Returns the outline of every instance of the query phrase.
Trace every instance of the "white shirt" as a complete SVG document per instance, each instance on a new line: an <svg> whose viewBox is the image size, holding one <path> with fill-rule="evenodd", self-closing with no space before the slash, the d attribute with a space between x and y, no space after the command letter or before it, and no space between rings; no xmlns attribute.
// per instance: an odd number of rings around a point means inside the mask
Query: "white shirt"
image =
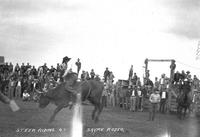
<svg viewBox="0 0 200 137"><path fill-rule="evenodd" d="M133 89L132 94L132 96L135 96L135 91Z"/></svg>
<svg viewBox="0 0 200 137"><path fill-rule="evenodd" d="M139 97L140 95L141 97L141 91L139 90L137 92Z"/></svg>
<svg viewBox="0 0 200 137"><path fill-rule="evenodd" d="M160 101L160 95L158 94L153 93L151 94L149 99L151 103L159 103Z"/></svg>
<svg viewBox="0 0 200 137"><path fill-rule="evenodd" d="M164 78L161 78L161 84L164 84Z"/></svg>
<svg viewBox="0 0 200 137"><path fill-rule="evenodd" d="M31 96L27 93L23 93L23 97L25 98Z"/></svg>
<svg viewBox="0 0 200 137"><path fill-rule="evenodd" d="M165 99L166 99L166 92L162 92L162 97L160 98Z"/></svg>
<svg viewBox="0 0 200 137"><path fill-rule="evenodd" d="M21 82L19 80L17 86L21 86Z"/></svg>

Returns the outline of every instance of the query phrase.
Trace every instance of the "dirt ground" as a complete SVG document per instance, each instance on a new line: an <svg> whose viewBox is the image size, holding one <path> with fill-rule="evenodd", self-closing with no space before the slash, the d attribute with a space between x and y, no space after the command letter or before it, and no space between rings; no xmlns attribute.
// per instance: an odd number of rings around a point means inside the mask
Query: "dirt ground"
<svg viewBox="0 0 200 137"><path fill-rule="evenodd" d="M91 105L84 105L83 108L84 137L200 137L200 119L193 117L189 117L184 120L179 120L175 115L169 114L157 114L155 121L148 121L148 112L132 112L116 107L115 108L109 107L104 109L100 117L99 123L95 124L91 119L91 115L93 108ZM10 108L6 105L0 103L0 137L70 137L71 123L72 121L73 111L68 109L64 109L56 116L56 120L52 123L48 123L48 120L53 111L55 107L52 103L44 109L39 109L37 103L33 102L28 102L16 101L20 107L20 111L16 112L12 112Z"/></svg>

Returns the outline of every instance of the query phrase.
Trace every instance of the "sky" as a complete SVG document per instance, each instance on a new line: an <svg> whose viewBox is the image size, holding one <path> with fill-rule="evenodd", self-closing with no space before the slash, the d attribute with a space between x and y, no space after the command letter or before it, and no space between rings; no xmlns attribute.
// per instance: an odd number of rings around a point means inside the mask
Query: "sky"
<svg viewBox="0 0 200 137"><path fill-rule="evenodd" d="M5 61L19 64L28 62L32 65L39 66L45 63L49 66L61 63L64 56L72 57L69 66L76 72L75 62L79 57L82 63L82 70L90 71L92 69L101 76L107 66L114 74L117 79L127 79L130 66L133 65L134 71L141 77L143 77L144 71L144 61L146 58L153 59L176 59L177 71L188 70L194 75L200 76L200 60L196 60L196 52L200 34L200 18L198 18L200 13L200 0L153 0L149 1L143 0L0 0L0 55L5 57ZM150 62L149 65L151 79L164 73L169 76L169 62L161 63Z"/></svg>

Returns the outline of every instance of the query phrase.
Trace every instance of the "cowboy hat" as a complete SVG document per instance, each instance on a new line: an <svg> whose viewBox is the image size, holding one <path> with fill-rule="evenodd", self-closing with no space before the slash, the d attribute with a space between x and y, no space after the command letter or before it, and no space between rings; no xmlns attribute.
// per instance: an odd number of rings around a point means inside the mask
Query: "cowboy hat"
<svg viewBox="0 0 200 137"><path fill-rule="evenodd" d="M66 55L63 59L62 63L67 62L71 60L72 59L67 56Z"/></svg>
<svg viewBox="0 0 200 137"><path fill-rule="evenodd" d="M185 72L188 74L191 72L189 71Z"/></svg>

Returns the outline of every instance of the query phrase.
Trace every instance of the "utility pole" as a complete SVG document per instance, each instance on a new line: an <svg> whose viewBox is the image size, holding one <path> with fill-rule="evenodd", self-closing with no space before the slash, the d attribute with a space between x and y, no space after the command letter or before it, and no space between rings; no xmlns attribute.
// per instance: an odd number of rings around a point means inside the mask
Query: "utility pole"
<svg viewBox="0 0 200 137"><path fill-rule="evenodd" d="M200 59L200 42L199 40L197 47L196 56L196 60Z"/></svg>

